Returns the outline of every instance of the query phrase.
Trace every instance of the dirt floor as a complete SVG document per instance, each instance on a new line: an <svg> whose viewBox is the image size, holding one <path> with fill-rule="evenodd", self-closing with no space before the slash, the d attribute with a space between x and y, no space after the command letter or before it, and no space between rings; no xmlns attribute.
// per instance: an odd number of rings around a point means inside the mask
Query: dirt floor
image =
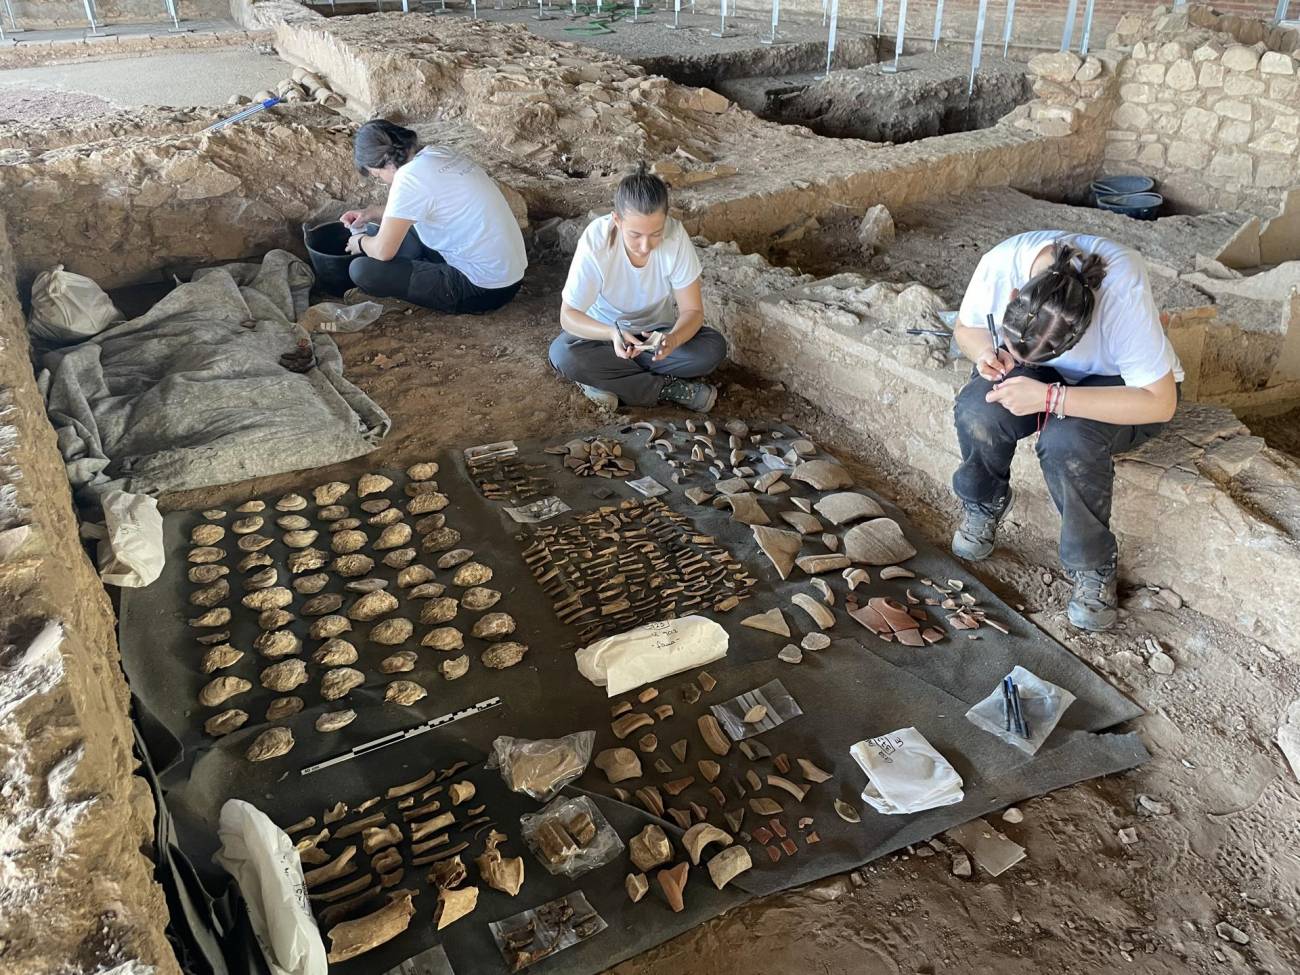
<svg viewBox="0 0 1300 975"><path fill-rule="evenodd" d="M620 975L666 972L825 973L1096 973L1292 972L1300 968L1300 951L1294 921L1300 884L1295 825L1300 819L1300 789L1273 743L1276 717L1300 691L1300 669L1274 652L1149 591L1129 594L1123 627L1103 637L1081 636L1063 620L1069 588L1050 552L1032 546L1018 529L1013 508L1005 546L977 571L983 580L1149 711L1136 725L1154 758L1130 773L1081 784L1024 805L1022 822L994 821L1030 855L998 879L956 876L944 841L734 911L612 970ZM352 477L375 466L401 466L441 449L500 439L567 435L608 421L545 363L545 347L554 334L563 266L535 267L517 301L493 316L447 318L399 304L367 331L339 337L349 376L393 416L393 434L365 460L312 473L315 480ZM931 540L942 544L952 529L953 506L943 491L885 462L879 445L827 418L792 392L725 368L717 415L784 418L853 465L862 482L902 505ZM299 483L294 474L165 498L165 507L203 507ZM1174 675L1159 676L1145 663L1145 640L1154 638L1177 663ZM1126 845L1118 833L1131 827L1137 838Z"/></svg>

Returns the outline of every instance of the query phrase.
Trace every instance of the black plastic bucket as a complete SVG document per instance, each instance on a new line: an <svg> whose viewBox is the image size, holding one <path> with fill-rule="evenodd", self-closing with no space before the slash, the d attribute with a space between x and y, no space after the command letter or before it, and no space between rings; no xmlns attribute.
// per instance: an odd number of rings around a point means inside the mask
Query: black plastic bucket
<svg viewBox="0 0 1300 975"><path fill-rule="evenodd" d="M303 226L304 241L316 276L316 286L320 291L340 297L353 286L348 269L355 256L346 253L346 246L352 234L341 222L335 221L313 227Z"/></svg>
<svg viewBox="0 0 1300 975"><path fill-rule="evenodd" d="M1159 209L1164 203L1163 195L1153 192L1141 192L1116 195L1098 197L1097 208L1122 214L1138 220L1153 220L1157 218Z"/></svg>
<svg viewBox="0 0 1300 975"><path fill-rule="evenodd" d="M1099 198L1103 196L1118 196L1131 194L1151 192L1155 187L1155 181L1149 177L1140 175L1118 175L1098 178L1090 184L1090 197L1092 205L1096 206Z"/></svg>

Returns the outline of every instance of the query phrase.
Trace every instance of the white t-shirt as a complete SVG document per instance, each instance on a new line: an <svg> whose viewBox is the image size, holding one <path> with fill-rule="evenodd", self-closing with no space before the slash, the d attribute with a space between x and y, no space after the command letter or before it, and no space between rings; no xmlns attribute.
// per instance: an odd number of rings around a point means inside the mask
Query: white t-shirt
<svg viewBox="0 0 1300 975"><path fill-rule="evenodd" d="M565 303L606 324L614 324L617 319L626 319L636 326L671 325L677 317L673 292L689 286L701 275L701 264L689 235L676 219L667 217L662 243L651 252L645 268L638 268L633 265L616 231L612 214L593 220L580 238L562 294Z"/></svg>
<svg viewBox="0 0 1300 975"><path fill-rule="evenodd" d="M527 266L525 246L518 224L497 184L478 166L457 150L429 145L398 169L388 195L384 214L413 222L419 239L427 247L437 251L450 266L462 272L475 286L491 289L507 287L521 281Z"/></svg>
<svg viewBox="0 0 1300 975"><path fill-rule="evenodd" d="M1068 383L1089 376L1120 376L1129 387L1149 386L1173 371L1176 382L1184 379L1182 367L1161 325L1144 262L1136 251L1104 238L1055 230L1024 233L1004 240L982 257L963 298L958 322L969 327L986 328L988 313L1000 327L1012 290L1021 289L1031 277L1030 266L1045 247L1060 240L1087 254L1099 254L1106 263L1106 273L1099 287L1092 320L1076 346L1060 356L1040 363L1058 371Z"/></svg>

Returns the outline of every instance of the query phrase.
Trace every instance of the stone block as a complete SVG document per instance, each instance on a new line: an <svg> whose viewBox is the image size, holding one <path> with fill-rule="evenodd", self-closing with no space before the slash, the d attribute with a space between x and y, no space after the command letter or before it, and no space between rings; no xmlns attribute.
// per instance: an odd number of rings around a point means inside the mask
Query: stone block
<svg viewBox="0 0 1300 975"><path fill-rule="evenodd" d="M1175 41L1171 41L1163 44L1156 50L1156 59L1164 63L1171 64L1183 58L1190 57L1190 52L1185 45Z"/></svg>
<svg viewBox="0 0 1300 975"><path fill-rule="evenodd" d="M1112 129L1106 131L1106 135L1107 141L1136 141L1137 137L1136 133L1125 130Z"/></svg>
<svg viewBox="0 0 1300 975"><path fill-rule="evenodd" d="M1173 136L1179 131L1181 120L1180 115L1176 112L1166 112L1155 115L1153 124L1155 132L1163 136Z"/></svg>
<svg viewBox="0 0 1300 975"><path fill-rule="evenodd" d="M1137 66L1135 73L1136 80L1150 84L1163 84L1166 72L1166 65L1158 63L1144 63Z"/></svg>
<svg viewBox="0 0 1300 975"><path fill-rule="evenodd" d="M1195 88L1197 84L1197 74L1192 62L1186 59L1180 59L1169 66L1165 80L1165 84L1176 91L1189 91Z"/></svg>
<svg viewBox="0 0 1300 975"><path fill-rule="evenodd" d="M1165 148L1156 142L1145 146L1140 150L1137 159L1140 164L1159 169L1165 166Z"/></svg>
<svg viewBox="0 0 1300 975"><path fill-rule="evenodd" d="M1136 142L1111 142L1106 145L1104 154L1106 161L1117 162L1134 160L1138 152L1138 146Z"/></svg>
<svg viewBox="0 0 1300 975"><path fill-rule="evenodd" d="M1075 120L1075 110L1068 106L1045 104L1031 104L1030 109L1030 118L1036 121L1045 120L1053 120L1062 121L1073 124Z"/></svg>
<svg viewBox="0 0 1300 975"><path fill-rule="evenodd" d="M1218 133L1217 139L1220 144L1229 145L1243 145L1250 140L1252 129L1250 123L1229 119L1224 121Z"/></svg>
<svg viewBox="0 0 1300 975"><path fill-rule="evenodd" d="M1152 89L1150 85L1138 83L1125 83L1120 86L1120 96L1123 101L1136 104L1148 104L1153 101Z"/></svg>
<svg viewBox="0 0 1300 975"><path fill-rule="evenodd" d="M1293 59L1290 55L1274 51L1267 51L1261 56L1259 67L1261 73L1267 75L1274 75L1291 76L1295 74L1295 64Z"/></svg>
<svg viewBox="0 0 1300 975"><path fill-rule="evenodd" d="M881 203L868 209L859 225L858 236L865 253L872 254L877 250L888 246L895 238L895 225L889 210Z"/></svg>
<svg viewBox="0 0 1300 975"><path fill-rule="evenodd" d="M1078 83L1086 83L1100 78L1103 73L1104 67L1101 61L1097 57L1089 56L1084 61L1074 76L1074 81Z"/></svg>
<svg viewBox="0 0 1300 975"><path fill-rule="evenodd" d="M1117 108L1112 117L1112 124L1117 127L1133 129L1140 131L1146 128L1150 122L1150 113L1140 105L1124 103Z"/></svg>
<svg viewBox="0 0 1300 975"><path fill-rule="evenodd" d="M1152 132L1140 134L1137 140L1143 144L1147 144L1157 142L1159 138L1159 134Z"/></svg>
<svg viewBox="0 0 1300 975"><path fill-rule="evenodd" d="M1253 111L1250 104L1242 101L1231 99L1224 99L1215 103L1213 111L1221 116L1247 122L1252 121L1253 117Z"/></svg>
<svg viewBox="0 0 1300 975"><path fill-rule="evenodd" d="M1256 152L1267 152L1294 155L1300 148L1300 138L1275 130L1269 130L1249 144L1249 148Z"/></svg>
<svg viewBox="0 0 1300 975"><path fill-rule="evenodd" d="M1241 45L1233 45L1224 52L1221 61L1228 70L1238 72L1254 72L1260 65L1260 54L1254 48Z"/></svg>
<svg viewBox="0 0 1300 975"><path fill-rule="evenodd" d="M1272 128L1290 135L1294 135L1300 132L1300 116L1294 115L1282 115L1276 117L1273 121Z"/></svg>
<svg viewBox="0 0 1300 975"><path fill-rule="evenodd" d="M1194 107L1185 110L1180 131L1188 138L1207 143L1213 142L1222 118L1214 112Z"/></svg>
<svg viewBox="0 0 1300 975"><path fill-rule="evenodd" d="M1264 81L1252 74L1234 73L1229 73L1226 77L1223 84L1223 90L1226 95L1238 97L1253 97L1262 95L1266 92L1267 87Z"/></svg>
<svg viewBox="0 0 1300 975"><path fill-rule="evenodd" d="M1291 160L1269 158L1260 160L1256 168L1254 185L1261 188L1276 188L1293 186L1300 178L1295 163Z"/></svg>
<svg viewBox="0 0 1300 975"><path fill-rule="evenodd" d="M1122 35L1134 35L1140 32L1144 26L1144 19L1142 15L1137 13L1127 13L1121 16L1115 28L1116 32Z"/></svg>
<svg viewBox="0 0 1300 975"><path fill-rule="evenodd" d="M1220 59L1222 51L1216 44L1206 44L1197 48L1193 51L1192 58L1195 62L1214 62Z"/></svg>
<svg viewBox="0 0 1300 975"><path fill-rule="evenodd" d="M1226 149L1216 152L1210 163L1209 174L1215 178L1248 185L1254 182L1254 161L1251 156L1245 153Z"/></svg>
<svg viewBox="0 0 1300 975"><path fill-rule="evenodd" d="M1222 87L1225 75L1225 70L1221 64L1216 61L1208 61L1201 64L1198 78L1200 87L1208 89Z"/></svg>
<svg viewBox="0 0 1300 975"><path fill-rule="evenodd" d="M1131 57L1137 61L1144 61L1151 57L1148 46L1145 42L1139 41L1134 45Z"/></svg>
<svg viewBox="0 0 1300 975"><path fill-rule="evenodd" d="M1068 51L1057 51L1034 56L1028 63L1029 71L1039 77L1061 84L1066 84L1073 80L1082 63L1078 55Z"/></svg>
<svg viewBox="0 0 1300 975"><path fill-rule="evenodd" d="M1272 77L1268 85L1270 98L1281 101L1295 103L1300 97L1300 83L1292 79L1280 77Z"/></svg>
<svg viewBox="0 0 1300 975"><path fill-rule="evenodd" d="M1167 162L1170 167L1202 170L1208 165L1211 155L1211 151L1209 147L1203 144L1184 141L1175 141L1170 143L1167 152Z"/></svg>

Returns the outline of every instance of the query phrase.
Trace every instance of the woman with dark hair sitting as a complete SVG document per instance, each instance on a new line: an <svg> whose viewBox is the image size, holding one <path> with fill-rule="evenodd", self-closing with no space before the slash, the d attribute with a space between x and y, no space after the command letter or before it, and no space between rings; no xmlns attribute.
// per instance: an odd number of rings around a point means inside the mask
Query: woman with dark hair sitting
<svg viewBox="0 0 1300 975"><path fill-rule="evenodd" d="M701 264L688 233L668 212L668 187L643 164L616 187L613 213L592 221L579 241L562 295L561 320L563 331L551 344L549 356L558 372L579 384L587 398L611 411L622 404L645 407L664 401L707 413L716 401L716 387L699 380L713 371L726 355L726 341L718 331L705 326L700 283Z"/></svg>
<svg viewBox="0 0 1300 975"><path fill-rule="evenodd" d="M972 378L956 398L955 420L962 461L953 478L953 488L963 505L963 517L952 543L953 553L967 560L985 559L993 550L997 526L1011 502L1010 469L1018 441L1038 432L1036 451L1051 498L1061 515L1060 558L1075 584L1067 616L1080 629L1107 630L1116 620L1117 543L1109 528L1114 470L1111 455L1131 449L1157 434L1175 411L1182 369L1161 325L1143 260L1137 252L1104 238L1040 230L1004 240L981 259L961 305L955 336L960 349L976 364Z"/></svg>
<svg viewBox="0 0 1300 975"><path fill-rule="evenodd" d="M382 119L364 123L355 135L354 158L358 170L390 185L385 205L345 212L340 219L354 234L346 249L359 257L348 267L352 280L363 292L376 297L392 297L447 313L483 313L502 307L517 294L527 265L523 238L513 213L496 183L478 166L454 149L436 146L420 148L416 132ZM378 231L368 236L366 224L379 221Z"/></svg>

